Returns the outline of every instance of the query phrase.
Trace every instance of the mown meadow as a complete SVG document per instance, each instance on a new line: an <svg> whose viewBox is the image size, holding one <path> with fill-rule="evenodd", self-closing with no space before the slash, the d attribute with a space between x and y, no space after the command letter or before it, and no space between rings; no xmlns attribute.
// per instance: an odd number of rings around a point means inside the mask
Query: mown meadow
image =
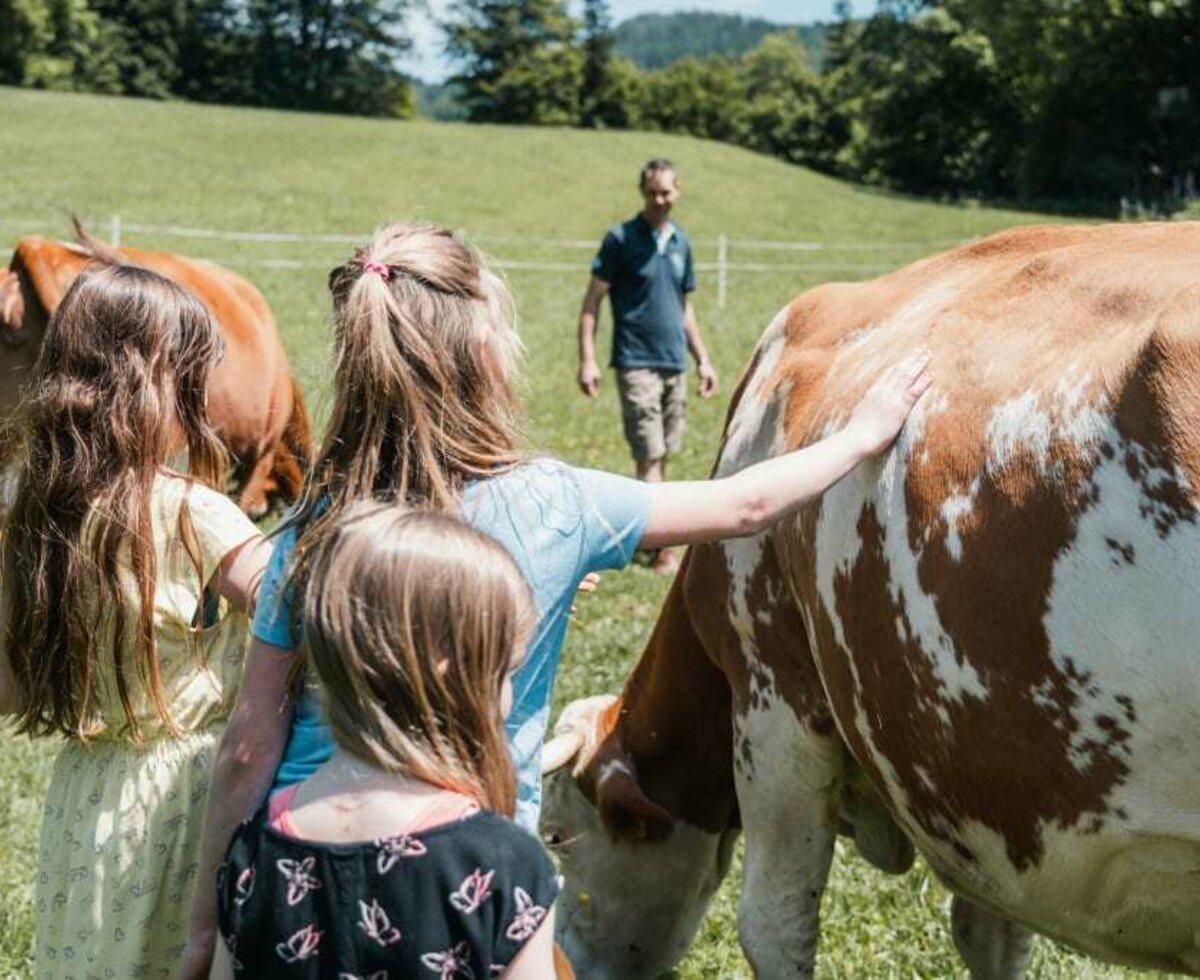
<svg viewBox="0 0 1200 980"><path fill-rule="evenodd" d="M524 385L535 447L575 463L626 472L629 467L611 378L593 403L575 389L575 326L591 251L559 242L597 242L607 227L637 210L636 173L645 158L667 155L678 164L686 189L676 217L698 242L697 261L715 262L717 235L730 236L729 262L761 267L729 272L727 304L718 309L715 272L700 271L698 318L722 377L721 396L707 403L691 398L686 451L671 465L672 476L702 478L712 462L728 397L758 335L776 311L799 291L828 279L861 279L937 250L947 243L1042 218L1037 215L926 203L865 191L774 160L715 143L658 135L375 121L0 89L0 249L6 254L21 234L66 235L68 211L86 217L100 236L108 235L110 215L121 215L125 243L219 260L252 279L267 294L315 418L324 419L330 366L326 271L351 248L342 242L246 241L168 235L167 227L366 237L375 226L392 219L426 219L460 229L503 263L517 299L527 357ZM962 975L947 927L947 894L920 864L907 876L888 879L842 848L825 897L820 977L926 978ZM32 894L42 796L56 747L0 734L0 977L31 974ZM567 642L555 700L618 689L648 634L666 585L645 568L605 577L600 592L583 600ZM748 976L736 939L737 864L677 975L679 979ZM1038 941L1032 975L1047 978L1126 976L1120 969L1099 967L1046 941ZM809 248L749 249L738 240L809 242Z"/></svg>

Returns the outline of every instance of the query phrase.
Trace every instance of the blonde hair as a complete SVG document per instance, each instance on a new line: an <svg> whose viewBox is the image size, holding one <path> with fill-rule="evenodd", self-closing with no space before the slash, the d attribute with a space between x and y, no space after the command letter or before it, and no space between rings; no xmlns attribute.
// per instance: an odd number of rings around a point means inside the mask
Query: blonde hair
<svg viewBox="0 0 1200 980"><path fill-rule="evenodd" d="M291 521L300 532L293 568L297 583L303 581L309 553L354 500L377 499L454 512L467 481L489 477L526 459L522 412L514 387L520 348L515 331L513 301L504 281L488 269L480 253L447 229L425 224L393 224L378 231L372 242L329 275L335 315L336 355L333 410L303 501Z"/></svg>
<svg viewBox="0 0 1200 980"><path fill-rule="evenodd" d="M207 379L225 350L223 340L203 303L181 287L149 270L109 262L87 269L74 281L48 325L20 422L24 445L15 498L7 516L3 539L3 570L5 651L25 698L18 722L19 730L34 735L58 732L85 740L105 728L96 703L100 658L111 652L96 645L102 625L113 624L116 689L132 739L140 742L141 733L133 703L133 684L141 683L168 729L175 731L161 685L154 617L156 569L150 502L152 488L180 431L187 441L190 474L213 486L221 483L227 458L205 414ZM178 531L196 570L198 590L205 586L195 534L184 506ZM124 583L131 574L139 600L134 608ZM133 650L133 664L126 663L125 650Z"/></svg>
<svg viewBox="0 0 1200 980"><path fill-rule="evenodd" d="M498 813L512 815L516 782L500 712L501 685L532 630L534 611L529 589L511 557L500 544L451 517L430 510L416 511L390 505L360 503L349 508L314 551L303 604L303 631L305 655L319 678L333 738L345 751L380 768L468 794Z"/></svg>

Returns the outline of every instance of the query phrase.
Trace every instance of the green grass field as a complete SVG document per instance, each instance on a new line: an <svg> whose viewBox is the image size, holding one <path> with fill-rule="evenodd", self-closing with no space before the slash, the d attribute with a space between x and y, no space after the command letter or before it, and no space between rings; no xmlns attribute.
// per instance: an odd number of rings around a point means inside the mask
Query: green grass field
<svg viewBox="0 0 1200 980"><path fill-rule="evenodd" d="M0 248L7 250L22 233L63 236L69 209L99 220L118 213L127 224L304 233L363 234L392 219L426 219L462 229L501 261L568 263L572 271L509 268L528 354L525 377L535 445L572 462L622 471L629 469L611 380L593 404L576 394L574 328L591 253L543 244L547 239L598 241L606 227L637 210L636 172L646 157L666 155L679 165L686 189L676 217L695 238L818 240L840 246L819 251L751 251L733 244L729 261L798 267L730 273L727 308L717 308L715 275L701 272L698 317L723 378L722 396L707 404L691 399L687 448L672 468L676 477L703 477L712 461L729 392L760 331L779 308L798 292L827 279L865 279L875 267L900 265L937 249L933 242L959 239L1038 219L1037 215L933 205L867 192L773 160L717 144L669 136L387 122L0 90ZM922 978L962 975L947 929L947 895L921 866L903 878L886 878L842 850L825 899L820 977ZM330 365L325 271L348 252L347 245L188 239L126 230L125 243L221 260L259 284L275 310L292 363L318 419L323 418ZM0 735L0 977L29 975L33 924L30 906L41 800L55 747ZM600 594L584 600L564 653L556 701L619 688L649 631L666 586L643 568L605 578ZM737 865L677 977L690 978L748 976L736 939ZM1096 966L1047 942L1038 942L1033 974L1048 978L1125 976L1123 971ZM714 261L715 246L700 247L698 261Z"/></svg>

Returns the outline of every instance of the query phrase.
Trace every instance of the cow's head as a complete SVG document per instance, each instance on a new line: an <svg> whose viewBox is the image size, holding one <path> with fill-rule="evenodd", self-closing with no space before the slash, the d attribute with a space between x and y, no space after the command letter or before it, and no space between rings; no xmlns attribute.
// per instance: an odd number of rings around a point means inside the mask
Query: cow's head
<svg viewBox="0 0 1200 980"><path fill-rule="evenodd" d="M48 242L35 235L21 240L12 256L8 267L0 271L0 343L11 347L26 348L30 357L35 357L50 317L73 282L88 260L88 256L77 248L57 243Z"/></svg>
<svg viewBox="0 0 1200 980"><path fill-rule="evenodd" d="M729 690L723 676L705 655L685 613L680 584L686 573L686 561L648 646L620 698L600 697L574 702L565 709L543 754L545 775L542 829L546 842L559 858L566 885L557 905L560 939L580 977L628 979L659 976L682 958L700 924L710 900L727 871L739 827L732 778Z"/></svg>
<svg viewBox="0 0 1200 980"><path fill-rule="evenodd" d="M621 751L617 736L603 736L620 704L610 696L575 702L566 708L547 750L543 838L559 859L566 884L557 904L560 940L579 976L607 980L658 976L683 958L712 897L727 871L737 830L710 833L679 820L644 793L631 760Z"/></svg>
<svg viewBox="0 0 1200 980"><path fill-rule="evenodd" d="M82 250L44 240L36 236L23 239L18 243L7 268L0 268L0 466L9 461L16 445L16 435L11 423L19 409L28 376L37 359L50 317L90 257Z"/></svg>
<svg viewBox="0 0 1200 980"><path fill-rule="evenodd" d="M25 300L23 295L21 279L17 271L11 268L0 269L0 341L11 344L18 343L23 336L23 331L25 312Z"/></svg>

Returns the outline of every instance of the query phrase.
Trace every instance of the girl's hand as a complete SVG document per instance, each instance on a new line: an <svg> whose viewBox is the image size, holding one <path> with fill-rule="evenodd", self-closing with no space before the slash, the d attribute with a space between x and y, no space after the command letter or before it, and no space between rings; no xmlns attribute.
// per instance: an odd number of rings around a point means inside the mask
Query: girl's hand
<svg viewBox="0 0 1200 980"><path fill-rule="evenodd" d="M866 393L853 411L844 431L853 437L864 457L874 456L892 444L912 410L933 380L929 372L930 352L921 350L898 363L884 373Z"/></svg>
<svg viewBox="0 0 1200 980"><path fill-rule="evenodd" d="M180 980L204 980L209 976L218 942L215 928L204 927L198 928L193 924L190 932L179 975Z"/></svg>
<svg viewBox="0 0 1200 980"><path fill-rule="evenodd" d="M599 574L594 572L589 572L580 582L577 588L577 592L581 594L595 592L598 588L601 579ZM577 603L573 603L570 610L570 614L573 615L577 612Z"/></svg>

